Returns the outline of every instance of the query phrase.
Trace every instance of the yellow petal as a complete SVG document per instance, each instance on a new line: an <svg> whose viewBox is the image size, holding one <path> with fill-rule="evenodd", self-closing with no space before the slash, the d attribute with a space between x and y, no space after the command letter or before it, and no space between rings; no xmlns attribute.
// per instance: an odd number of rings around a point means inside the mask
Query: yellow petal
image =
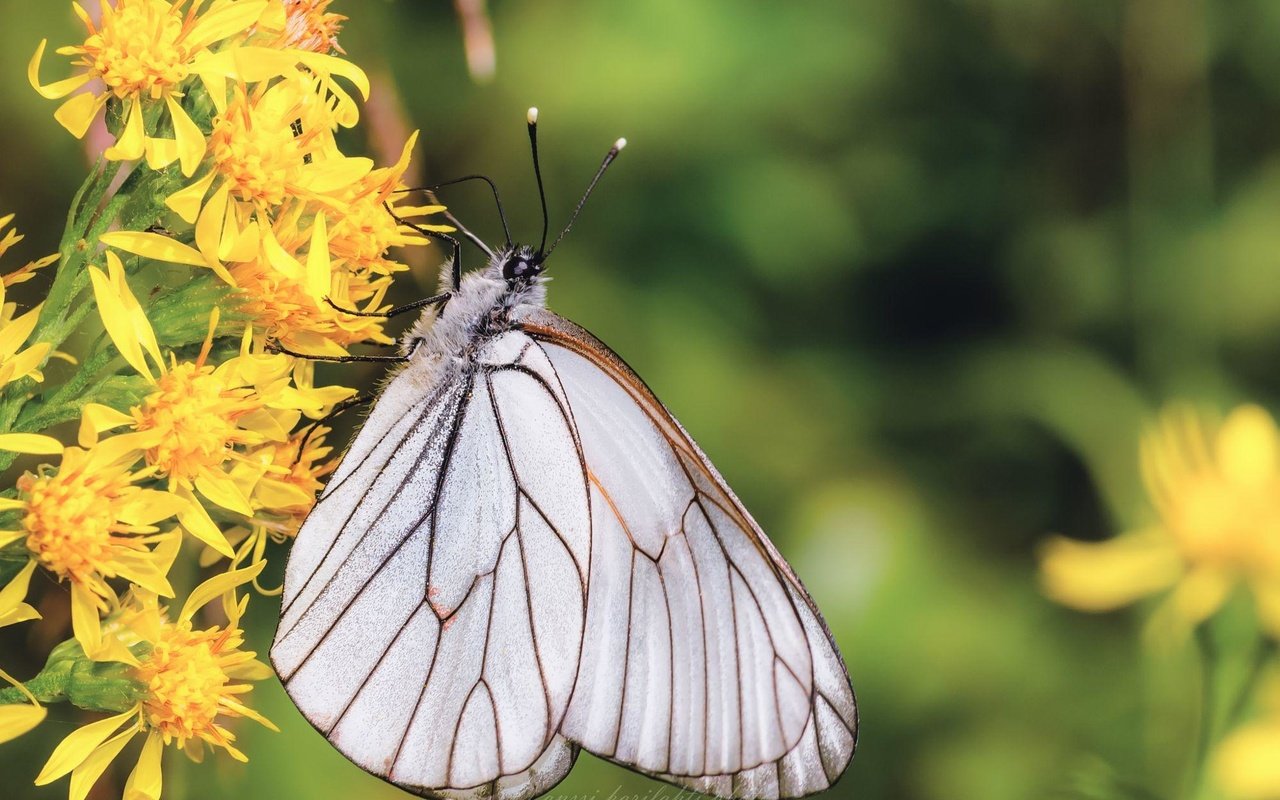
<svg viewBox="0 0 1280 800"><path fill-rule="evenodd" d="M1261 487L1276 479L1278 471L1277 429L1274 420L1263 408L1253 405L1245 405L1233 411L1224 422L1219 432L1216 443L1218 461L1225 478L1229 481L1244 486Z"/></svg>
<svg viewBox="0 0 1280 800"><path fill-rule="evenodd" d="M0 706L0 743L7 742L22 735L38 726L46 718L47 710L42 706L28 704Z"/></svg>
<svg viewBox="0 0 1280 800"><path fill-rule="evenodd" d="M215 599L254 579L267 564L264 560L245 568L224 572L207 580L192 590L178 617L180 621L189 620L198 609Z"/></svg>
<svg viewBox="0 0 1280 800"><path fill-rule="evenodd" d="M188 177L192 176L205 155L207 145L205 137L201 130L176 100L167 96L167 104L173 124L183 174Z"/></svg>
<svg viewBox="0 0 1280 800"><path fill-rule="evenodd" d="M254 497L265 508L275 510L297 508L305 508L311 505L314 499L310 494L293 484L269 480L261 480L254 489Z"/></svg>
<svg viewBox="0 0 1280 800"><path fill-rule="evenodd" d="M147 165L153 170L161 170L178 160L179 154L177 141L173 139L147 137L145 147L145 157Z"/></svg>
<svg viewBox="0 0 1280 800"><path fill-rule="evenodd" d="M279 244L270 225L264 221L260 225L261 233L260 240L262 244L264 254L273 268L291 280L300 282L303 274L301 264Z"/></svg>
<svg viewBox="0 0 1280 800"><path fill-rule="evenodd" d="M155 233L126 231L119 231L101 235L100 241L104 244L129 253L165 262L195 266L205 266L205 260L198 251L170 237Z"/></svg>
<svg viewBox="0 0 1280 800"><path fill-rule="evenodd" d="M353 63L331 55L305 51L298 54L298 61L314 72L326 75L336 75L350 80L357 87L363 98L368 99L370 88L369 80L363 70Z"/></svg>
<svg viewBox="0 0 1280 800"><path fill-rule="evenodd" d="M50 347L49 343L38 343L28 348L15 356L4 365L4 369L9 373L5 383L25 377L30 377L38 381L42 380L44 375L37 369L49 354Z"/></svg>
<svg viewBox="0 0 1280 800"><path fill-rule="evenodd" d="M149 733L140 753L138 762L126 781L122 800L159 800L162 788L162 761L163 741L162 734L156 729Z"/></svg>
<svg viewBox="0 0 1280 800"><path fill-rule="evenodd" d="M268 5L267 0L240 0L240 2L226 4L220 7L215 7L203 14L189 32L185 40L192 49L200 48L242 32L246 31L256 22Z"/></svg>
<svg viewBox="0 0 1280 800"><path fill-rule="evenodd" d="M155 378L143 354L143 349L135 333L133 321L125 304L115 291L109 278L96 267L91 266L88 268L100 317L109 336L119 352L134 370L149 381L154 382Z"/></svg>
<svg viewBox="0 0 1280 800"><path fill-rule="evenodd" d="M116 557L117 574L128 581L162 597L173 597L175 593L166 577L155 564L148 560L149 556L127 554Z"/></svg>
<svg viewBox="0 0 1280 800"><path fill-rule="evenodd" d="M93 76L88 72L46 85L41 85L39 81L39 68L42 57L47 44L47 40L42 39L28 65L28 79L35 91L47 99L56 99L64 97L88 82Z"/></svg>
<svg viewBox="0 0 1280 800"><path fill-rule="evenodd" d="M29 560L25 566L18 573L0 592L0 614L14 610L18 607L27 596L30 580L37 563L33 560Z"/></svg>
<svg viewBox="0 0 1280 800"><path fill-rule="evenodd" d="M1257 580L1252 583L1252 588L1255 600L1255 605L1261 627L1274 639L1280 639L1280 578L1273 577L1263 580Z"/></svg>
<svg viewBox="0 0 1280 800"><path fill-rule="evenodd" d="M166 200L166 205L189 224L194 224L197 220L206 195L217 175L212 169L207 175L188 186L169 196ZM202 261L196 265L204 265Z"/></svg>
<svg viewBox="0 0 1280 800"><path fill-rule="evenodd" d="M1280 741L1280 722L1270 721L1246 725L1224 739L1214 756L1213 769L1220 786L1230 797L1251 800L1268 800L1280 796Z"/></svg>
<svg viewBox="0 0 1280 800"><path fill-rule="evenodd" d="M54 113L55 119L76 138L83 138L93 120L106 100L106 95L94 95L90 93L83 93L74 96L65 101Z"/></svg>
<svg viewBox="0 0 1280 800"><path fill-rule="evenodd" d="M135 708L118 715L106 718L84 726L68 735L54 750L45 766L34 781L35 785L45 785L70 772L84 762L95 750L124 724L138 714Z"/></svg>
<svg viewBox="0 0 1280 800"><path fill-rule="evenodd" d="M229 213L229 184L225 183L215 191L213 196L205 205L196 223L195 234L196 245L204 259L203 264L214 270L225 282L234 287L236 283L233 277L227 272L220 259L225 216Z"/></svg>
<svg viewBox="0 0 1280 800"><path fill-rule="evenodd" d="M1203 621L1211 616L1222 606L1234 584L1233 576L1221 567L1204 565L1196 567L1180 581L1171 598L1175 614L1190 627Z"/></svg>
<svg viewBox="0 0 1280 800"><path fill-rule="evenodd" d="M106 149L103 154L107 159L132 161L142 158L145 152L145 138L143 112L141 101L135 99L130 106L124 128L114 144Z"/></svg>
<svg viewBox="0 0 1280 800"><path fill-rule="evenodd" d="M246 499L240 493L233 481L225 476L218 476L207 474L196 478L195 485L198 492L206 498L221 507L246 516L252 516L253 512Z"/></svg>
<svg viewBox="0 0 1280 800"><path fill-rule="evenodd" d="M46 435L25 433L9 433L0 435L0 450L39 455L57 455L63 453L63 446L58 440Z"/></svg>
<svg viewBox="0 0 1280 800"><path fill-rule="evenodd" d="M147 526L175 516L186 509L186 502L175 495L168 492L151 489L142 489L129 497L127 503L117 510L118 519L128 525Z"/></svg>
<svg viewBox="0 0 1280 800"><path fill-rule="evenodd" d="M20 602L12 609L0 613L0 627L3 627L37 619L42 619L42 616L35 608L24 602Z"/></svg>
<svg viewBox="0 0 1280 800"><path fill-rule="evenodd" d="M102 643L101 621L96 597L88 588L77 582L72 582L71 595L73 634L85 652L91 657L100 650Z"/></svg>
<svg viewBox="0 0 1280 800"><path fill-rule="evenodd" d="M26 340L34 329L39 315L37 308L17 318L0 328L0 357L12 357Z"/></svg>
<svg viewBox="0 0 1280 800"><path fill-rule="evenodd" d="M155 334L145 313L129 286L123 264L115 253L108 251L106 255L109 276L116 295L124 306L132 326L134 336L158 366L163 366L163 358Z"/></svg>
<svg viewBox="0 0 1280 800"><path fill-rule="evenodd" d="M96 444L101 433L120 427L132 425L135 421L131 416L101 404L89 403L82 408L78 439L80 447L89 448Z"/></svg>
<svg viewBox="0 0 1280 800"><path fill-rule="evenodd" d="M317 303L323 303L325 297L329 296L332 286L332 270L328 245L326 218L324 214L317 214L314 221L306 269L307 280L306 284L308 292Z"/></svg>
<svg viewBox="0 0 1280 800"><path fill-rule="evenodd" d="M332 193L351 186L370 172L373 166L372 159L360 157L344 157L317 161L303 166L301 181L307 189L319 193Z"/></svg>
<svg viewBox="0 0 1280 800"><path fill-rule="evenodd" d="M188 501L188 507L179 517L179 522L185 530L198 539L227 557L232 557L235 552L219 528L199 501L186 490L180 490L179 495Z"/></svg>
<svg viewBox="0 0 1280 800"><path fill-rule="evenodd" d="M1046 595L1057 602L1085 611L1104 611L1117 608L1172 585L1181 573L1182 565L1177 549L1168 535L1159 530L1125 535L1106 542L1088 543L1057 536L1046 542L1040 553L1042 585Z"/></svg>
<svg viewBox="0 0 1280 800"><path fill-rule="evenodd" d="M181 530L176 528L163 538L153 551L153 556L158 567L167 575L181 550L182 542Z"/></svg>
<svg viewBox="0 0 1280 800"><path fill-rule="evenodd" d="M139 727L131 727L105 742L97 748L78 766L73 770L69 786L69 800L84 800L111 761L115 759L123 748L139 731Z"/></svg>

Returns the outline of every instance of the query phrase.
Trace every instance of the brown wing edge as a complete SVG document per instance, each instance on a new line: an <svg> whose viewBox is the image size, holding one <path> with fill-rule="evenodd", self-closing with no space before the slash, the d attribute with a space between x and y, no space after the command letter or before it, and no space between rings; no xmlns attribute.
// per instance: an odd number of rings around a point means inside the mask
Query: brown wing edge
<svg viewBox="0 0 1280 800"><path fill-rule="evenodd" d="M688 432L639 375L609 346L584 328L546 309L536 308L522 315L518 321L519 328L536 340L548 341L578 354L597 365L636 400L660 429L664 429L673 442L683 446L701 465L730 502L743 530L749 532L755 546L765 553L769 561L790 583L809 608L836 655L853 700L852 743L849 758L829 787L833 787L843 776L857 749L860 722L857 699L846 664L828 624L799 577L762 530L712 462ZM669 778L640 770L635 771L671 783ZM650 410L660 412L661 417L654 417Z"/></svg>

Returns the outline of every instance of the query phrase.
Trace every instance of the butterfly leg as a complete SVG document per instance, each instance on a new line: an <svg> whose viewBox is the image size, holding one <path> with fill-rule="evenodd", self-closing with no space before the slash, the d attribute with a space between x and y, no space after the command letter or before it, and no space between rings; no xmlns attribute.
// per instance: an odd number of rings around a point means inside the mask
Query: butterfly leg
<svg viewBox="0 0 1280 800"><path fill-rule="evenodd" d="M391 318L406 312L411 311L435 304L443 304L452 296L452 292L448 291L402 305L383 312L365 312L344 308L333 302L329 297L323 298L329 306L342 313L354 316L365 317Z"/></svg>
<svg viewBox="0 0 1280 800"><path fill-rule="evenodd" d="M408 362L422 341L421 339L414 339L409 352L403 355L359 355L329 356L300 353L286 348L275 342L268 342L265 347L270 352L287 355L306 360L336 363L381 363L396 364Z"/></svg>
<svg viewBox="0 0 1280 800"><path fill-rule="evenodd" d="M377 397L371 393L348 398L335 404L328 413L308 426L299 443L294 462L295 466L301 458L308 442L318 429L330 423L337 417L349 409L370 403Z"/></svg>
<svg viewBox="0 0 1280 800"><path fill-rule="evenodd" d="M461 261L461 245L460 241L446 234L431 230L416 224L396 214L389 203L385 203L388 212L398 223L409 227L428 238L449 242L453 249L451 279L451 290L443 294L450 294L459 288L462 270Z"/></svg>

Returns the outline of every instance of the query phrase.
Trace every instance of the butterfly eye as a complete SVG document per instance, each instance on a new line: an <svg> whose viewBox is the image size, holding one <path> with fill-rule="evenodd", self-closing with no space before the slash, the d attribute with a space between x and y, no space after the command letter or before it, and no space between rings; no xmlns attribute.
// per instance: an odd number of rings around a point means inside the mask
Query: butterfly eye
<svg viewBox="0 0 1280 800"><path fill-rule="evenodd" d="M519 278L530 277L541 272L541 264L536 261L520 256L513 256L506 261L503 266L503 277L507 280L514 280Z"/></svg>

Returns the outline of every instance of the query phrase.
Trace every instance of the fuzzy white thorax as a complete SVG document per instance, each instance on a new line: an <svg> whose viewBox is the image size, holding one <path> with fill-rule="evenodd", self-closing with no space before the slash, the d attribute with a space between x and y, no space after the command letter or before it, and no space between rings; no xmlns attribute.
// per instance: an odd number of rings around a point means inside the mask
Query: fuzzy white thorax
<svg viewBox="0 0 1280 800"><path fill-rule="evenodd" d="M495 316L501 320L519 320L528 310L546 308L545 276L534 277L530 283L513 285L503 278L502 265L511 251L505 248L496 252L485 268L464 274L458 289L441 311L433 306L425 308L417 321L401 340L401 352L411 358L394 377L403 376L425 392L434 386L446 370L464 368L479 336ZM446 262L441 271L441 285L451 280L451 264Z"/></svg>

